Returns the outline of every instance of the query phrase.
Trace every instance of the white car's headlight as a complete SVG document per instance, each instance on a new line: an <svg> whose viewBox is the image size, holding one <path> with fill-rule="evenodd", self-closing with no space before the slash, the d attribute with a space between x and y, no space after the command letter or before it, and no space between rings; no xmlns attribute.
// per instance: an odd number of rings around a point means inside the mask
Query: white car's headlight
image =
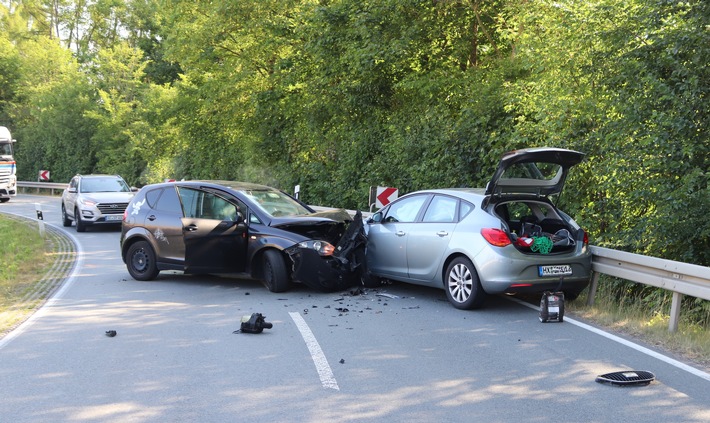
<svg viewBox="0 0 710 423"><path fill-rule="evenodd" d="M79 200L79 203L82 205L91 207L96 206L97 202L89 199L84 198Z"/></svg>

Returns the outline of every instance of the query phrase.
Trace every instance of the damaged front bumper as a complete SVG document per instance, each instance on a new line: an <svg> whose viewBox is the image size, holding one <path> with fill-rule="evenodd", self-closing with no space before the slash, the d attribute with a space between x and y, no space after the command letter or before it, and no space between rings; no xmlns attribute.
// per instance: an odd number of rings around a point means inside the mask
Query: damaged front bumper
<svg viewBox="0 0 710 423"><path fill-rule="evenodd" d="M346 289L359 283L363 260L365 259L365 248L367 239L364 232L364 226L361 213L358 211L331 255L322 256L318 249L310 248L311 242L297 244L284 250L292 260L292 279L296 282L300 282L316 290L327 292Z"/></svg>

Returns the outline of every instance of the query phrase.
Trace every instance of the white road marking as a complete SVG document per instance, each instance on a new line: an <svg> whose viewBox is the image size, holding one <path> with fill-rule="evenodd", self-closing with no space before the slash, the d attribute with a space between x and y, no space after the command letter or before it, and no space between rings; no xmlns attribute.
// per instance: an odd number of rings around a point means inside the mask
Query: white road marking
<svg viewBox="0 0 710 423"><path fill-rule="evenodd" d="M309 350L322 384L326 388L339 390L339 387L329 364L320 346L312 332L300 313L296 312L291 312L289 313L299 330Z"/></svg>
<svg viewBox="0 0 710 423"><path fill-rule="evenodd" d="M710 374L671 358L622 338L573 319L565 315L563 321L568 322L579 327L597 334L647 355L692 374L706 380L710 381ZM519 300L520 299L510 298L512 300L535 310L539 310L539 307Z"/></svg>

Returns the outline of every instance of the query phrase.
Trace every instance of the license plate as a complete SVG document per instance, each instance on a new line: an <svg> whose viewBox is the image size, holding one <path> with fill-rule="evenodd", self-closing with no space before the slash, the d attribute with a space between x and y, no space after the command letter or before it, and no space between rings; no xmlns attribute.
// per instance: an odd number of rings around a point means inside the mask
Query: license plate
<svg viewBox="0 0 710 423"><path fill-rule="evenodd" d="M546 266L538 266L538 272L540 277L551 276L559 276L572 275L572 269L570 265L548 265Z"/></svg>
<svg viewBox="0 0 710 423"><path fill-rule="evenodd" d="M105 216L105 221L118 221L122 220L122 215L109 215Z"/></svg>

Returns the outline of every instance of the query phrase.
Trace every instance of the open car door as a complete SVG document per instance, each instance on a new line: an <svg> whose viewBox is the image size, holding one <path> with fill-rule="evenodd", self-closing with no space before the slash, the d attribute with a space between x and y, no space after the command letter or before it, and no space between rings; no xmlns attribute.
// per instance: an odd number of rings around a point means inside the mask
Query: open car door
<svg viewBox="0 0 710 423"><path fill-rule="evenodd" d="M231 201L212 192L180 187L179 191L185 217L181 218L185 252L185 273L221 273L244 272L246 265L247 241L246 233L247 228L243 220L243 216L236 203Z"/></svg>

